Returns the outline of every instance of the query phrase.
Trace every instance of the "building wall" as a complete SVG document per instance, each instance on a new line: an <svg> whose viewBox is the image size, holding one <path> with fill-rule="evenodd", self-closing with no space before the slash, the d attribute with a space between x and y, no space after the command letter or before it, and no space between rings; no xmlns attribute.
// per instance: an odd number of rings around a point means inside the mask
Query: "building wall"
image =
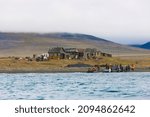
<svg viewBox="0 0 150 117"><path fill-rule="evenodd" d="M57 52L49 52L49 56L51 56L48 58L53 59L92 59L102 56L108 57L112 57L112 55L111 54L103 53L100 51L95 50L97 49L86 48L88 49L83 49L83 52L79 51L72 51L74 50L70 51L68 49L66 53L65 51L62 47L61 50L59 47L60 51L59 49L60 52L56 51Z"/></svg>

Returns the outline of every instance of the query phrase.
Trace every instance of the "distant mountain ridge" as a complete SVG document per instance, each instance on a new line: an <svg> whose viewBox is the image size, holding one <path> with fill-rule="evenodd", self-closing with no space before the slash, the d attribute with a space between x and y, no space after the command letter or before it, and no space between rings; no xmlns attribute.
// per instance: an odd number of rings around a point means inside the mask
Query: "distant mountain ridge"
<svg viewBox="0 0 150 117"><path fill-rule="evenodd" d="M141 48L146 49L150 49L150 42L148 42L142 45L132 45L130 46Z"/></svg>
<svg viewBox="0 0 150 117"><path fill-rule="evenodd" d="M85 34L73 33L52 33L50 34L43 34L44 38L46 35L46 37L51 38L57 38L61 39L59 38L66 39L73 39L82 40L83 39L90 40L101 41L99 40L107 42L109 41L98 37L97 37L90 35ZM40 36L42 35L41 33Z"/></svg>
<svg viewBox="0 0 150 117"><path fill-rule="evenodd" d="M60 46L60 47L71 48L95 48L103 52L109 53L114 55L114 56L139 54L150 54L150 51L138 48L123 45L109 41L105 39L86 34L70 33L26 33L11 33L1 32L0 35L0 56L32 56L33 54L44 53L42 52L47 52L49 48Z"/></svg>

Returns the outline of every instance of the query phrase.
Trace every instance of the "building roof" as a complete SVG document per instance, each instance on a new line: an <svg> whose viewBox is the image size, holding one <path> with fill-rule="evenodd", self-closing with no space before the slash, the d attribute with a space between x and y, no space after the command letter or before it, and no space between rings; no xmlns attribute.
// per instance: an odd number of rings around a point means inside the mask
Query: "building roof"
<svg viewBox="0 0 150 117"><path fill-rule="evenodd" d="M69 53L74 52L78 52L78 49L74 48L65 48L65 50L64 48L65 52Z"/></svg>
<svg viewBox="0 0 150 117"><path fill-rule="evenodd" d="M65 52L63 48L64 47L55 47L57 48L53 48L49 49L48 53L58 53Z"/></svg>

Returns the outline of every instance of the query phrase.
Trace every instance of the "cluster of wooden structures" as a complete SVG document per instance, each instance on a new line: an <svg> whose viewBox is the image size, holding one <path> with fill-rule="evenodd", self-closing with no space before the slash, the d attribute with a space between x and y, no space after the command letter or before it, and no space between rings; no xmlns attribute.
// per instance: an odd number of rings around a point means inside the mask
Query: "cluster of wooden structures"
<svg viewBox="0 0 150 117"><path fill-rule="evenodd" d="M112 57L112 55L110 54L100 52L102 51L97 51L97 49L93 48L80 49L76 48L69 48L57 47L55 48L50 48L48 52L49 54L50 59L93 59L99 57L99 56Z"/></svg>
<svg viewBox="0 0 150 117"><path fill-rule="evenodd" d="M34 58L38 61L42 61L52 59L95 59L102 56L107 57L112 57L112 55L107 53L103 53L103 52L96 50L98 49L92 48L81 49L77 48L69 48L57 47L53 47L55 48L50 48L47 53L44 53L40 55L33 55L33 59Z"/></svg>

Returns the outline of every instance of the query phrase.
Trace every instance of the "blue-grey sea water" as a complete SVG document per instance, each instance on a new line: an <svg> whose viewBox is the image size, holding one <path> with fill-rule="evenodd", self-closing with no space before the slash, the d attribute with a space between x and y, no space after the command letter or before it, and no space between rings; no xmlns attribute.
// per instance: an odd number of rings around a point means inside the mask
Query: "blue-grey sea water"
<svg viewBox="0 0 150 117"><path fill-rule="evenodd" d="M58 100L71 100L75 99L80 100L91 99L89 100L111 99L150 99L150 72L139 72L141 73L135 72L131 72L127 73L25 73L9 74L1 73L0 76L0 99L3 100L19 100L23 99L28 100L49 100L53 99Z"/></svg>

